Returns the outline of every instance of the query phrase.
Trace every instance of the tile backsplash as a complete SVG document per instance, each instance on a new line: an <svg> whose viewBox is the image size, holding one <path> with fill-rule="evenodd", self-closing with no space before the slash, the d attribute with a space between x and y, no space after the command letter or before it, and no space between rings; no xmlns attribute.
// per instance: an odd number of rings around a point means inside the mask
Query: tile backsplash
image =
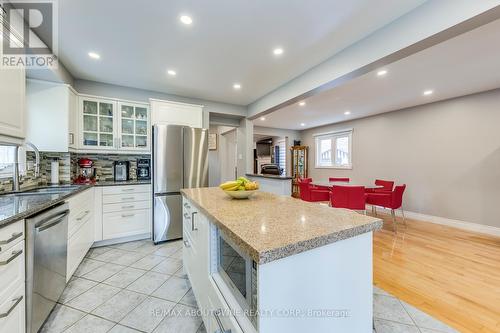
<svg viewBox="0 0 500 333"><path fill-rule="evenodd" d="M137 169L137 159L151 159L150 155L137 154L137 155L108 154L93 154L71 153L71 174L74 179L77 175L78 169L78 160L81 158L88 158L94 161L94 166L96 169L96 177L98 181L110 181L114 180L113 166L115 161L130 161L129 178L133 180L137 179L136 171Z"/></svg>
<svg viewBox="0 0 500 333"><path fill-rule="evenodd" d="M89 158L93 160L96 171L96 176L98 181L111 181L114 179L113 172L113 163L116 161L130 161L130 169L129 178L133 180L137 178L136 173L137 158L143 158L150 159L150 155L139 154L135 155L107 154L90 154L74 153L40 152L40 176L35 178L33 164L35 161L35 154L31 151L26 154L27 162L27 170L26 175L21 176L20 183L21 189L38 185L45 185L50 183L51 171L51 162L56 159L59 161L59 182L65 184L69 184L77 176L78 168L77 162L81 158ZM12 191L12 177L0 178L0 192Z"/></svg>

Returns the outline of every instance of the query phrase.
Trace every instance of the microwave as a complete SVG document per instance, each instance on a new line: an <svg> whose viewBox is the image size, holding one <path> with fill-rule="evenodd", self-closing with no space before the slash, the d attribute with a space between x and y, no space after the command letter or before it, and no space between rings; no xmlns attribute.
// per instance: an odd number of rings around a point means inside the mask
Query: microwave
<svg viewBox="0 0 500 333"><path fill-rule="evenodd" d="M226 236L222 230L216 228L216 232L212 234L216 241L212 243L216 245L212 252L212 275L216 284L226 299L225 292L229 291L232 297L237 303L246 317L257 330L257 311L257 303L258 299L257 295L258 285L257 276L258 265Z"/></svg>

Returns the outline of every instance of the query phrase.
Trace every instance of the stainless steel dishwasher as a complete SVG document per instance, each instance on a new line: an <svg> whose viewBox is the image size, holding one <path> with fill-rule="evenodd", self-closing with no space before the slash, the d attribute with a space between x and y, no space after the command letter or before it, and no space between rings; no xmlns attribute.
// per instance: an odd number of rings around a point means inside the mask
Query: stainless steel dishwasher
<svg viewBox="0 0 500 333"><path fill-rule="evenodd" d="M26 292L27 328L26 333L37 333L50 313L66 286L68 219L69 210L67 204L61 204L26 220Z"/></svg>

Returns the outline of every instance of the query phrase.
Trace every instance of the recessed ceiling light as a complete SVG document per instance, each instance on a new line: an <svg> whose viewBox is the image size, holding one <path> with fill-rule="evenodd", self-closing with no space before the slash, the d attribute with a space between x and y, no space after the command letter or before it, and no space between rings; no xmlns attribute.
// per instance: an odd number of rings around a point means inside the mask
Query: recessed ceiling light
<svg viewBox="0 0 500 333"><path fill-rule="evenodd" d="M306 124L305 123L301 123L300 126L304 127Z"/></svg>
<svg viewBox="0 0 500 333"><path fill-rule="evenodd" d="M100 59L100 55L94 52L89 52L88 55L90 58L96 59Z"/></svg>
<svg viewBox="0 0 500 333"><path fill-rule="evenodd" d="M235 83L234 85L233 83L233 88L236 90L240 90L241 88L241 84L237 83Z"/></svg>
<svg viewBox="0 0 500 333"><path fill-rule="evenodd" d="M383 76L387 74L387 70L379 70L377 73L378 76Z"/></svg>
<svg viewBox="0 0 500 333"><path fill-rule="evenodd" d="M282 55L284 51L282 48L276 48L273 50L273 54L279 56L277 55Z"/></svg>
<svg viewBox="0 0 500 333"><path fill-rule="evenodd" d="M300 106L305 106L306 104L306 102L304 101L302 101L300 102L299 103Z"/></svg>
<svg viewBox="0 0 500 333"><path fill-rule="evenodd" d="M191 25L193 21L191 17L186 15L182 15L181 17L180 15L180 20L183 24L187 25Z"/></svg>
<svg viewBox="0 0 500 333"><path fill-rule="evenodd" d="M349 115L352 113L350 111L346 111L345 110L344 115Z"/></svg>
<svg viewBox="0 0 500 333"><path fill-rule="evenodd" d="M427 90L423 92L423 95L427 96L433 94L433 90Z"/></svg>
<svg viewBox="0 0 500 333"><path fill-rule="evenodd" d="M262 121L265 121L267 119L264 117L260 117L261 122Z"/></svg>
<svg viewBox="0 0 500 333"><path fill-rule="evenodd" d="M177 72L176 74L176 71L172 70L168 70L167 73L171 76L176 76Z"/></svg>

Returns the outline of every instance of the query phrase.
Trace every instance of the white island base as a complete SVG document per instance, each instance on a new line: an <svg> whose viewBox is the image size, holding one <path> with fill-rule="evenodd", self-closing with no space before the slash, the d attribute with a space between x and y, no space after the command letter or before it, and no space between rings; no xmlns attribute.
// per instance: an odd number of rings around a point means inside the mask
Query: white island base
<svg viewBox="0 0 500 333"><path fill-rule="evenodd" d="M372 333L372 306L373 302L372 285L372 231L364 233L282 258L257 265L257 307L259 314L256 328L242 312L242 308L237 300L237 291L234 285L226 284L217 271L217 256L213 253L217 245L216 235L217 225L188 199L184 197L184 240L183 259L186 272L191 282L194 294L201 312L208 333L331 333Z"/></svg>

